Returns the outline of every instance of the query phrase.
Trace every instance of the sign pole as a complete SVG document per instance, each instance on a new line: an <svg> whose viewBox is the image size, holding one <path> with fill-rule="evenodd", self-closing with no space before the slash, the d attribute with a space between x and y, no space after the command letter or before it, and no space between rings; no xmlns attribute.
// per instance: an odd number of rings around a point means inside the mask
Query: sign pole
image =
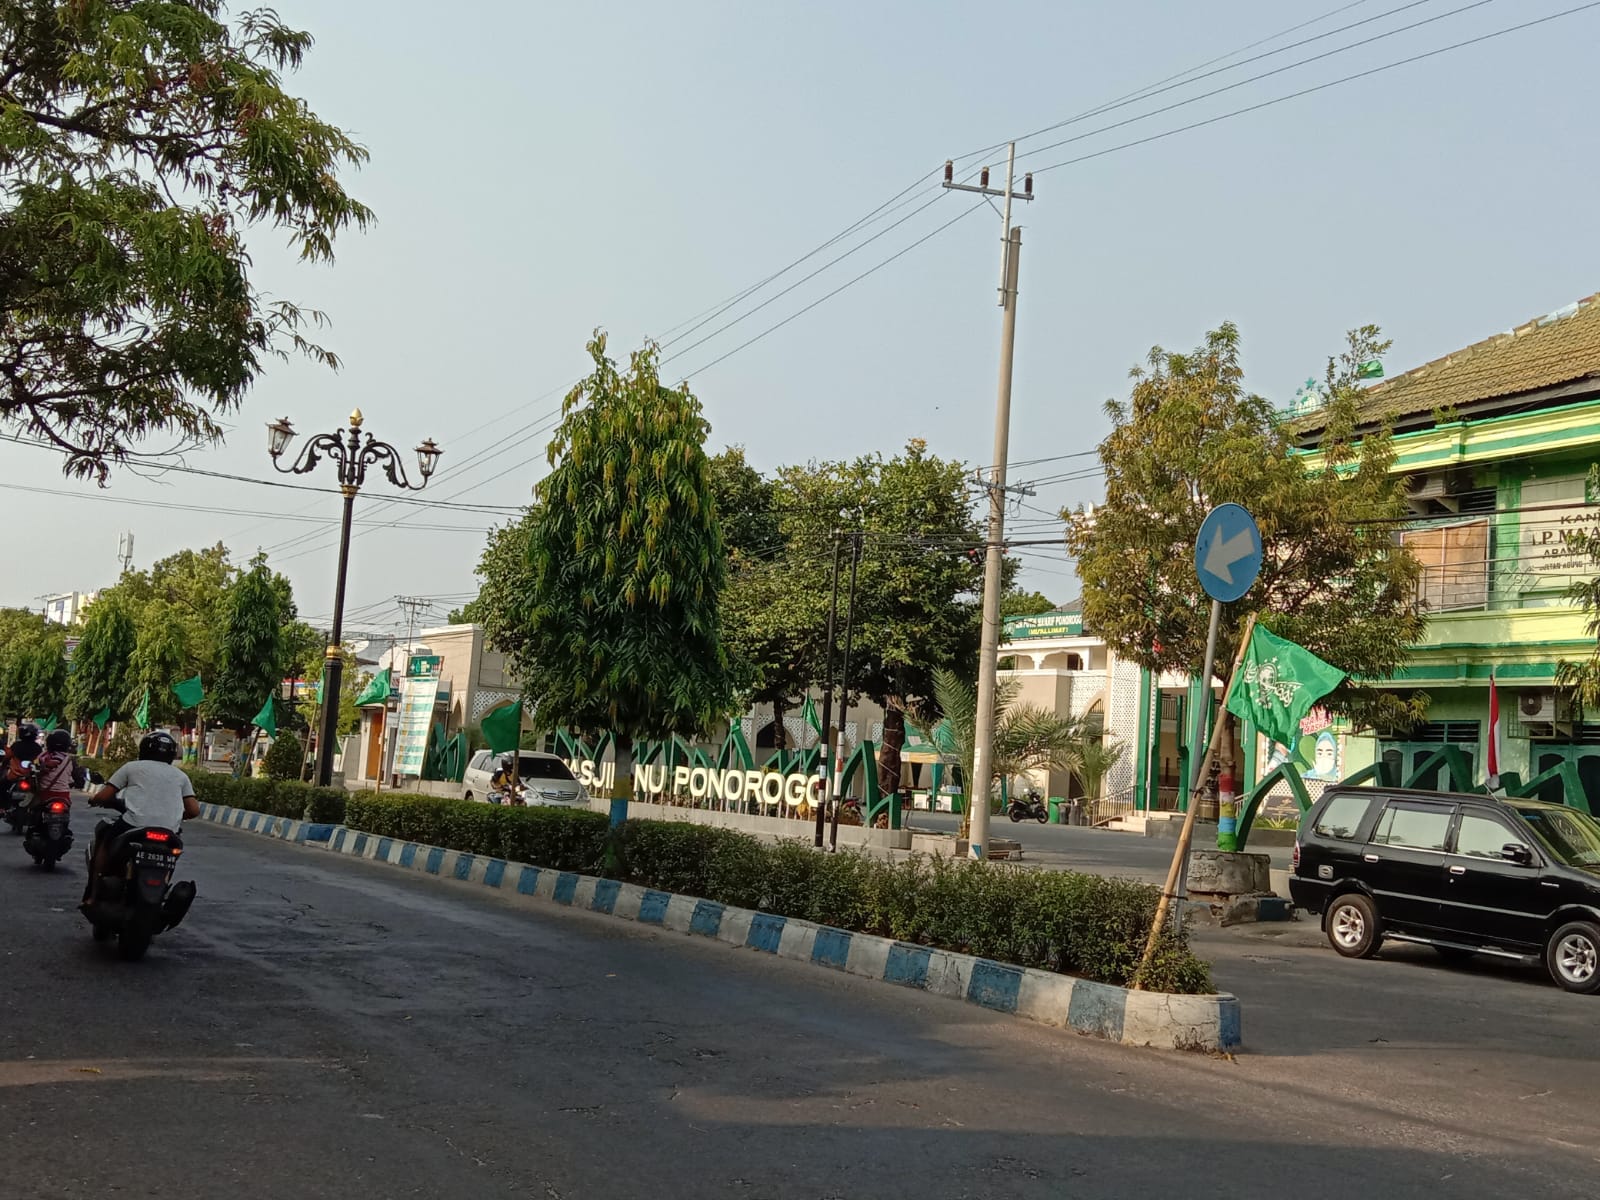
<svg viewBox="0 0 1600 1200"><path fill-rule="evenodd" d="M1202 741L1211 714L1209 710L1219 627L1222 613L1222 602L1214 599L1212 603L1207 640L1200 680L1199 696L1204 698L1197 704L1191 729L1191 761L1196 754L1202 756L1201 770L1193 777L1189 808L1192 812L1197 806L1197 798L1203 794L1209 773L1210 741ZM1177 885L1177 896L1186 896L1188 862L1185 854L1181 860ZM1183 907L1181 903L1175 907L1177 925L1181 927Z"/></svg>

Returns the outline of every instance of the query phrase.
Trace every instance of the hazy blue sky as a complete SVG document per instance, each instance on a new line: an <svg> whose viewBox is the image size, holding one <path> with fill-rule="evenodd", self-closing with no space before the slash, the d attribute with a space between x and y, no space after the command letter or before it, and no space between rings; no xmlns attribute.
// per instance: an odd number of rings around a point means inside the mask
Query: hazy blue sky
<svg viewBox="0 0 1600 1200"><path fill-rule="evenodd" d="M227 447L194 463L269 478L262 424L287 413L303 433L332 428L359 404L375 434L407 448L431 434L447 452L429 495L492 504L519 504L544 468L545 418L583 366L586 336L603 325L620 355L779 269L926 175L926 188L943 160L1054 123L1341 6L1334 0L1135 0L1040 3L541 3L278 0L283 17L313 30L319 43L296 85L322 115L352 130L373 154L352 185L380 216L373 232L344 240L333 268L298 267L267 233L257 239L259 279L270 290L328 310L344 371L275 366L234 418ZM1188 348L1224 318L1242 326L1252 388L1287 401L1354 325L1374 320L1395 338L1391 374L1599 290L1595 226L1598 7L1571 17L1145 145L1041 173L1025 225L1012 452L1022 460L1091 449L1105 428L1100 407L1154 343ZM691 379L714 426L713 446L742 442L758 466L899 448L911 436L976 465L989 462L998 339L998 218L984 208L753 346ZM119 531L132 529L140 566L184 546L225 540L242 560L260 546L293 579L306 616L325 619L331 607L336 499L179 475L151 480L118 473L109 492L62 480L49 453L5 446L5 482L73 493L9 492L15 519L71 551L5 573L1 602L111 583ZM1402 7L1407 11L1023 143L1023 152L1465 4L1470 11L1022 160L1039 168L1577 5L1580 0L1367 0L1250 54ZM380 507L387 483L375 481L357 515L460 528L368 530L353 545L350 625L389 628L395 593L439 596L439 614L468 592L489 515ZM897 229L713 340L668 362L673 378L696 369L957 215L968 198L946 194ZM1028 581L1062 600L1076 593L1066 559L1032 557ZM1048 511L1098 494L1092 477L1045 485L1033 503ZM292 512L327 525L273 523L228 511ZM1021 479L1062 473L1071 461L1015 471ZM179 506L119 507L109 497Z"/></svg>

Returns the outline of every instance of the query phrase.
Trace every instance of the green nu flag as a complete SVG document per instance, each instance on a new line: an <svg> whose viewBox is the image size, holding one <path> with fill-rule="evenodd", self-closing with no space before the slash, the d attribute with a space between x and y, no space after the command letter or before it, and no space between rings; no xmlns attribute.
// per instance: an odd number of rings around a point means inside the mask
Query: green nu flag
<svg viewBox="0 0 1600 1200"><path fill-rule="evenodd" d="M1301 646L1278 637L1257 624L1252 635L1238 676L1230 691L1227 707L1235 716L1254 725L1262 733L1279 744L1294 746L1298 741L1301 722L1313 706L1342 682L1346 675Z"/></svg>
<svg viewBox="0 0 1600 1200"><path fill-rule="evenodd" d="M482 718L481 728L490 750L495 753L514 750L519 747L522 721L522 706L520 701L512 701L497 707Z"/></svg>
<svg viewBox="0 0 1600 1200"><path fill-rule="evenodd" d="M264 731L271 737L275 737L277 732L276 709L276 698L269 695L263 707L252 720L252 724Z"/></svg>
<svg viewBox="0 0 1600 1200"><path fill-rule="evenodd" d="M44 722L40 727L42 731L47 733L56 729L59 724L59 717L53 715Z"/></svg>
<svg viewBox="0 0 1600 1200"><path fill-rule="evenodd" d="M384 668L371 679L355 701L357 707L387 703L391 689L391 668Z"/></svg>
<svg viewBox="0 0 1600 1200"><path fill-rule="evenodd" d="M97 728L103 730L109 722L111 718L111 707L108 705L94 715L91 719Z"/></svg>
<svg viewBox="0 0 1600 1200"><path fill-rule="evenodd" d="M1373 379L1379 379L1384 377L1384 369L1380 360L1370 360L1360 364L1357 370L1357 378L1364 380Z"/></svg>
<svg viewBox="0 0 1600 1200"><path fill-rule="evenodd" d="M825 738L825 732L823 726L811 697L807 695L803 701L802 715L804 720L816 733L819 738Z"/></svg>
<svg viewBox="0 0 1600 1200"><path fill-rule="evenodd" d="M134 716L138 727L142 729L149 729L151 694L147 687Z"/></svg>
<svg viewBox="0 0 1600 1200"><path fill-rule="evenodd" d="M204 692L201 678L198 674L193 677L179 682L172 685L171 690L178 700L182 708L188 709L198 707L204 696Z"/></svg>

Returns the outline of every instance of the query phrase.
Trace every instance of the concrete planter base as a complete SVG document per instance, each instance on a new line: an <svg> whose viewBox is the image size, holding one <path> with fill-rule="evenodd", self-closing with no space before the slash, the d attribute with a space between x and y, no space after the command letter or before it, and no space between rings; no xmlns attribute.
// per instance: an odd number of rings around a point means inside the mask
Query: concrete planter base
<svg viewBox="0 0 1600 1200"><path fill-rule="evenodd" d="M1240 1002L1229 993L1198 996L1143 992L845 930L624 883L371 835L341 826L317 825L202 803L202 820L496 891L520 904L576 907L754 951L964 1001L987 1009L1127 1045L1216 1052L1236 1050L1243 1040Z"/></svg>

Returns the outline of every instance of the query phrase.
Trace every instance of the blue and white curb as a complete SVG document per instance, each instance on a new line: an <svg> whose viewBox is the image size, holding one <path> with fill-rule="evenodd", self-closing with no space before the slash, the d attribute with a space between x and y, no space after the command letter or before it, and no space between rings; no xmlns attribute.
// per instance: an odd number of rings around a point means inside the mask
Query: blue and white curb
<svg viewBox="0 0 1600 1200"><path fill-rule="evenodd" d="M1143 992L817 924L624 883L365 833L342 826L305 822L202 803L202 818L225 826L492 889L509 896L579 908L866 978L913 988L1126 1045L1206 1051L1235 1051L1242 1043L1240 1001L1230 994L1194 995Z"/></svg>

